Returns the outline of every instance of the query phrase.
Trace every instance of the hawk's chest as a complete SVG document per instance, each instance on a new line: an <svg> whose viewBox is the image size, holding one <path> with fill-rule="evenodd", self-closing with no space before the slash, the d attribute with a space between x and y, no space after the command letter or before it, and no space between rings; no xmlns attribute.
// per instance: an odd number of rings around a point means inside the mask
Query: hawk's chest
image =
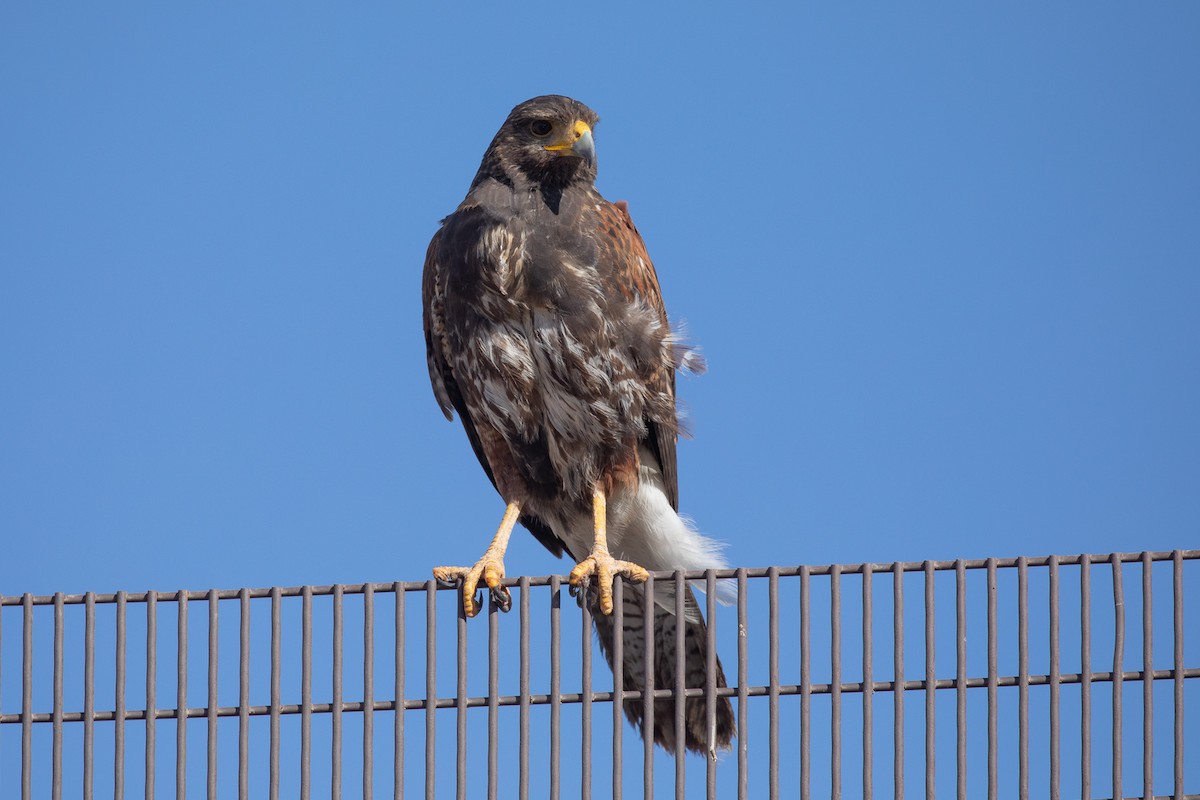
<svg viewBox="0 0 1200 800"><path fill-rule="evenodd" d="M524 309L554 310L566 316L587 311L588 306L601 302L612 268L592 233L593 221L585 209L565 205L556 215L543 208L530 210L498 223L483 236L484 256L481 260L492 288L510 302Z"/></svg>
<svg viewBox="0 0 1200 800"><path fill-rule="evenodd" d="M576 397L594 397L603 387L628 378L645 381L668 360L667 331L657 310L643 299L621 290L620 267L596 231L600 223L595 201L564 200L557 214L539 205L491 211L476 218L469 237L452 231L452 239L467 244L462 259L449 259L450 282L446 300L449 325L468 351L482 356L473 367L489 374L501 374L515 396L529 391L531 380L549 380L549 387L566 387Z"/></svg>

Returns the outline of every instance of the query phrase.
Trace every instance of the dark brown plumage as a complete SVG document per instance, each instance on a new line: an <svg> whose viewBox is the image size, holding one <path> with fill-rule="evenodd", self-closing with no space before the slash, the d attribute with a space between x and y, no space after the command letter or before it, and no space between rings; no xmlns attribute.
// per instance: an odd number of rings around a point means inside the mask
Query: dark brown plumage
<svg viewBox="0 0 1200 800"><path fill-rule="evenodd" d="M514 521L519 520L554 554L569 553L578 563L571 575L572 586L597 601L597 631L610 665L613 639L611 586L613 574L644 581L647 570L698 569L723 566L715 546L679 518L676 449L675 369L703 366L697 354L682 345L671 332L652 262L624 204L609 203L594 189L596 166L592 130L598 119L588 107L567 97L544 95L514 107L487 150L466 198L444 222L429 246L423 276L424 319L429 369L435 395L447 419L457 411L478 459L507 505L504 521L483 558L472 568L445 567L434 571L441 580L461 582L466 613L477 614L476 585L482 580L505 605L503 556ZM643 593L632 585L624 591L626 688L638 689L643 683ZM656 588L656 673L659 688L674 687L674 592L666 586ZM704 623L688 588L685 636L687 687L704 686ZM687 747L702 751L710 749L702 699L687 700ZM729 747L734 725L731 705L724 699L718 703L712 748ZM675 739L670 702L656 710L654 740L669 747ZM641 702L626 704L626 713L641 726ZM726 685L718 664L718 686Z"/></svg>

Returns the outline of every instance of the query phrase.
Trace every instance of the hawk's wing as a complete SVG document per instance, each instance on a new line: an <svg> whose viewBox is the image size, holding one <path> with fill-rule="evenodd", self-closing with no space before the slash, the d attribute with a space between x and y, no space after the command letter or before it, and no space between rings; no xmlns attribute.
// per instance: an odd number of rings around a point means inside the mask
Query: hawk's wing
<svg viewBox="0 0 1200 800"><path fill-rule="evenodd" d="M625 200L614 203L601 202L598 207L601 224L597 227L609 234L601 239L605 245L606 255L616 267L613 271L614 289L628 300L643 300L658 314L664 330L669 332L669 325L656 272L641 236L633 222ZM676 448L678 425L673 404L670 419L646 419L647 432L646 443L657 458L667 497L672 507L677 511L679 506L678 474ZM649 381L651 390L675 397L675 364L679 357L655 370Z"/></svg>
<svg viewBox="0 0 1200 800"><path fill-rule="evenodd" d="M439 276L439 255L444 227L433 236L427 251L422 278L423 322L427 353L427 362L432 387L439 406L449 421L457 412L475 454L492 485L496 487L495 477L484 452L481 440L450 366L445 357L445 323ZM541 543L557 557L561 557L565 545L541 519L524 513L519 520Z"/></svg>

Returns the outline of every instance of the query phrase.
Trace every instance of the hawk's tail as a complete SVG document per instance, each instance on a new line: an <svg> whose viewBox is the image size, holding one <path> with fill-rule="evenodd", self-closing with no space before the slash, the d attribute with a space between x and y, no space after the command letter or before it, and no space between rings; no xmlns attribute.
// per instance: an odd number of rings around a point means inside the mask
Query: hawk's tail
<svg viewBox="0 0 1200 800"><path fill-rule="evenodd" d="M700 615L696 599L690 588L686 588L685 605L689 612L682 620L656 603L654 607L653 636L655 688L675 690L676 684L676 646L677 624L684 624L683 645L684 688L705 689L707 628ZM684 742L687 749L714 756L717 749L729 749L735 732L735 721L732 706L727 697L715 697L714 723L710 734L706 697L687 697L684 706ZM640 586L625 584L623 595L623 687L629 691L641 691L645 684L645 619L643 593ZM654 702L653 738L656 743L671 751L676 746L674 696L656 698ZM594 617L601 648L609 664L613 668L614 623L612 617L597 613ZM643 700L637 699L624 702L624 711L629 720L646 736ZM716 687L725 688L726 680L719 659L716 659Z"/></svg>

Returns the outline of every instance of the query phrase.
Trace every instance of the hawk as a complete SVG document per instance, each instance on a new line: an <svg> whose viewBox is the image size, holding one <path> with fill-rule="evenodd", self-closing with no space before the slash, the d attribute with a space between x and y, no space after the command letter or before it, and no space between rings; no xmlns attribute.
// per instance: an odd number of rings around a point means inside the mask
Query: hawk
<svg viewBox="0 0 1200 800"><path fill-rule="evenodd" d="M569 577L573 593L597 603L596 625L603 651L612 665L614 576L644 582L650 570L723 568L717 544L699 534L678 513L676 369L703 370L703 360L671 331L652 261L624 203L610 203L596 191L595 112L575 99L552 95L533 98L513 108L491 143L463 201L442 223L429 245L423 271L423 317L430 377L436 400L448 420L457 412L477 458L506 505L500 527L480 560L473 567L439 567L433 571L438 580L459 585L465 615L478 614L477 587L482 580L502 610L510 607L502 558L518 520L557 557L566 552L577 563ZM691 589L685 587L685 619L676 619L674 586L656 586L654 609L656 687L675 687L676 626L684 625L686 688L706 685L705 624ZM633 691L644 684L644 592L623 592L624 685ZM686 747L703 752L710 748L704 697L685 700ZM668 749L675 745L672 698L657 699L653 739ZM735 730L729 699L719 699L711 743L727 749ZM628 701L624 713L641 729L643 702ZM727 685L719 661L716 684Z"/></svg>

